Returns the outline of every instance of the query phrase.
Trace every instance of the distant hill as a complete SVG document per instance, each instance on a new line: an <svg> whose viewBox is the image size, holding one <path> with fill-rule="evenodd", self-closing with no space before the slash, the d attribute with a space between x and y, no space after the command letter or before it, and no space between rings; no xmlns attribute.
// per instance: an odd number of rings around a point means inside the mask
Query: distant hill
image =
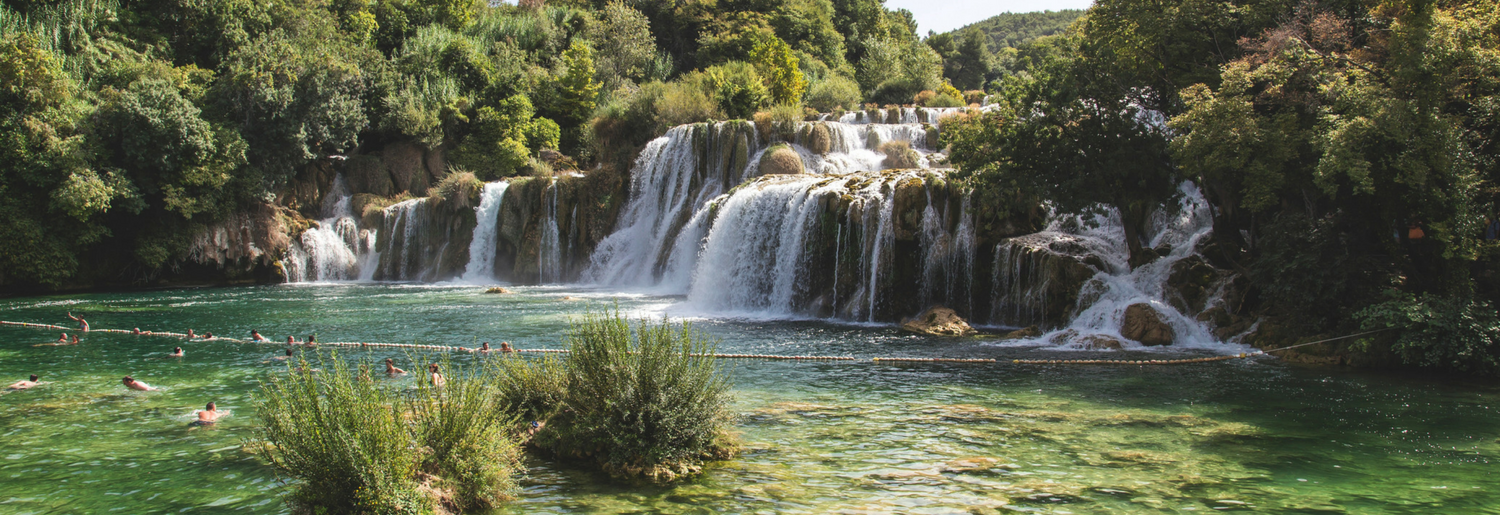
<svg viewBox="0 0 1500 515"><path fill-rule="evenodd" d="M1085 10L1062 10L1021 13L1004 13L958 29L953 33L976 29L985 33L988 37L989 50L998 53L1005 48L1013 48L1040 37L1056 34L1065 31L1070 24L1084 14Z"/></svg>

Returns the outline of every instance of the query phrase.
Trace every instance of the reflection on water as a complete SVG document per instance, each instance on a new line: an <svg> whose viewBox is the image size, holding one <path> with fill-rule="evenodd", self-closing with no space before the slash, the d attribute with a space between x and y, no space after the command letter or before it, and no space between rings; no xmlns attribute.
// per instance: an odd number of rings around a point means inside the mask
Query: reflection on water
<svg viewBox="0 0 1500 515"><path fill-rule="evenodd" d="M980 345L983 341L927 339L880 328L805 322L696 320L695 326L719 338L722 352L872 356L996 357L1001 364L898 364L733 361L725 363L734 381L745 455L714 466L700 479L668 487L622 483L548 460L532 460L521 498L500 512L714 512L979 513L1010 510L1075 513L1209 510L1483 512L1500 503L1491 456L1500 453L1500 391L1495 385L1292 367L1268 360L1125 368L1012 365L1007 359L1051 357L1046 351ZM50 332L0 326L0 385L37 373L47 383L29 391L0 394L0 513L168 512L207 507L255 513L286 513L277 477L240 445L255 435L252 396L260 379L279 370L284 347L89 333L77 347L31 347L56 339ZM407 342L468 346L505 341L522 348L558 348L570 316L616 303L629 314L658 314L679 299L560 288L519 288L515 295L486 295L476 286L326 285L84 295L0 300L4 320L66 323L65 311L84 312L95 327L185 331L244 337L254 328L273 340L317 334L320 340ZM212 427L189 428L194 412L211 400L230 416ZM397 350L345 350L359 360L411 359ZM129 392L118 381L126 374L163 389L158 392ZM187 352L185 359L155 359L180 344Z"/></svg>

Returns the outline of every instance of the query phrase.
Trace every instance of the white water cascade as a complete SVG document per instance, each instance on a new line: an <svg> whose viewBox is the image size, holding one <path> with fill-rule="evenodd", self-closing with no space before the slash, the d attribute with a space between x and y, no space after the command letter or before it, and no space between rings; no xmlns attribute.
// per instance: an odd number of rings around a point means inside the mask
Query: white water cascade
<svg viewBox="0 0 1500 515"><path fill-rule="evenodd" d="M1043 232L1025 237L1031 241L1043 239L1064 243L1084 255L1096 257L1089 262L1098 272L1082 285L1070 324L1042 336L1039 340L1064 347L1087 348L1091 338L1101 337L1124 342L1127 347L1139 345L1120 335L1127 307L1136 304L1147 304L1157 312L1176 334L1175 347L1222 347L1205 323L1177 310L1167 299L1168 279L1177 263L1197 254L1198 244L1212 232L1211 208L1199 190L1188 181L1179 186L1182 197L1179 209L1174 212L1159 212L1150 219L1150 226L1144 236L1147 247L1167 251L1152 262L1130 269L1123 227L1117 212L1089 217L1054 217ZM1012 310L1008 313L1000 313L1002 319L1036 319L1046 299L1040 297L1048 290L1043 265L1033 259L1015 260L1011 242L999 244L993 272L995 300L991 303L997 311ZM1221 293L1212 295L1200 309L1214 306L1223 301Z"/></svg>
<svg viewBox="0 0 1500 515"><path fill-rule="evenodd" d="M469 261L461 278L464 282L479 283L494 281L494 266L496 250L496 239L501 204L510 183L503 181L486 183L482 191L480 204L476 209L476 223L469 249Z"/></svg>
<svg viewBox="0 0 1500 515"><path fill-rule="evenodd" d="M557 220L558 186L554 180L548 187L546 191L547 200L542 215L538 248L538 264L539 282L543 284L557 283L561 281L562 271L562 258L561 239Z"/></svg>
<svg viewBox="0 0 1500 515"><path fill-rule="evenodd" d="M299 239L293 242L284 261L287 282L302 282L343 281L367 278L366 272L373 271L373 259L378 259L373 250L376 237L375 231L360 231L351 207L351 196L342 175L337 175L330 191L324 198L321 210L323 218L314 226L303 232Z"/></svg>

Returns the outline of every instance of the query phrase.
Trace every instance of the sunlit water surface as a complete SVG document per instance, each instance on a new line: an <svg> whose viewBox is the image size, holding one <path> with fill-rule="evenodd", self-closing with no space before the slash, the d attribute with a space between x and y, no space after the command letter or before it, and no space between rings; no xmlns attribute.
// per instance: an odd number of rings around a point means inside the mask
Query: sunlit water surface
<svg viewBox="0 0 1500 515"><path fill-rule="evenodd" d="M927 339L884 328L807 322L695 320L697 327L721 340L721 352L822 355L1004 358L997 364L905 364L729 361L745 454L712 467L699 479L666 487L629 484L548 460L532 459L519 499L501 512L839 513L983 513L1012 510L1052 513L1173 512L1243 510L1290 512L1498 512L1496 455L1500 453L1500 387L1448 379L1295 367L1268 358L1173 366L1120 367L1011 365L1008 359L1095 356L989 345L982 339ZM284 346L182 341L174 338L89 333L78 346L33 346L57 339L52 332L0 326L0 385L38 372L47 383L30 391L0 394L0 513L289 512L279 496L285 483L240 444L255 436L252 400L259 381L281 370ZM96 294L0 300L0 319L67 325L66 311L85 314L94 327L206 332L242 338L253 328L272 338L317 333L320 341L412 342L472 346L481 341L508 341L520 348L559 348L569 320L592 307L616 306L632 315L659 315L678 299L551 288L516 288L516 295L487 295L473 286L321 285ZM212 400L231 414L215 428L190 428L193 412ZM343 351L359 360L408 359L400 350ZM158 392L129 392L118 381L128 374L163 389ZM178 344L187 350L184 359L164 358Z"/></svg>

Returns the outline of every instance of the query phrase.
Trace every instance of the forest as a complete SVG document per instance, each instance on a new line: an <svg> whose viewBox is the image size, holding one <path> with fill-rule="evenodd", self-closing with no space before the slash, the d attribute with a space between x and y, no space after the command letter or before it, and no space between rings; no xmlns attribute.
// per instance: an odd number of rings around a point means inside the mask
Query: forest
<svg viewBox="0 0 1500 515"><path fill-rule="evenodd" d="M1214 236L1205 255L1238 274L1239 316L1257 318L1266 343L1390 328L1399 329L1343 345L1351 352L1385 356L1407 364L1484 373L1500 369L1500 264L1495 180L1500 177L1500 6L1482 0L1183 0L1164 4L1139 0L1101 0L1087 11L1004 15L953 32L920 37L913 15L873 0L524 1L517 5L448 0L62 0L7 0L0 12L0 195L0 285L27 290L142 284L176 273L195 233L237 213L292 197L299 173L399 143L444 152L450 169L482 180L573 171L624 173L644 144L673 126L711 120L791 121L870 106L972 107L942 124L942 141L961 180L987 202L1041 206L1066 214L1118 209L1135 266L1154 258L1137 234L1154 214L1178 201L1183 180L1203 190L1215 208ZM390 192L421 196L445 186L416 178Z"/></svg>

